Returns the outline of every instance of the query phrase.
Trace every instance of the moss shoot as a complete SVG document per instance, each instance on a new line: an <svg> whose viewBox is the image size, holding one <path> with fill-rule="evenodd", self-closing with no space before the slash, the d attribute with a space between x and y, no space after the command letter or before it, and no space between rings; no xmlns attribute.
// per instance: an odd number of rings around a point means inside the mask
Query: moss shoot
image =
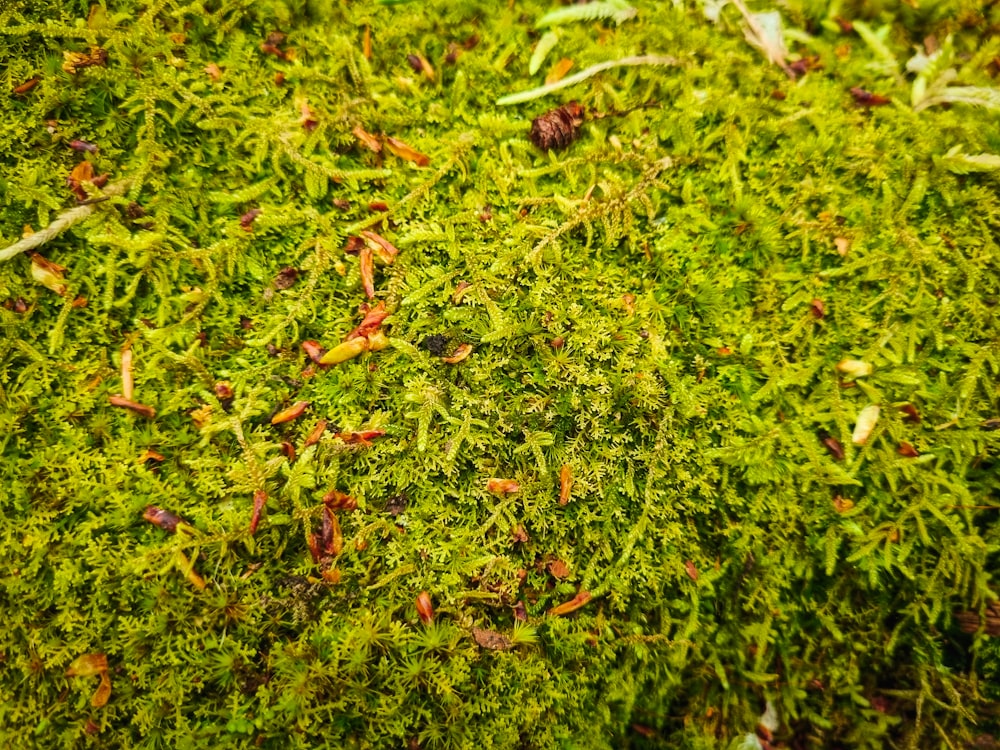
<svg viewBox="0 0 1000 750"><path fill-rule="evenodd" d="M779 5L700 2L335 2L331 0L12 0L0 6L0 661L0 741L5 747L266 748L696 748L963 747L999 732L1000 538L1000 5L967 0L789 1Z"/></svg>

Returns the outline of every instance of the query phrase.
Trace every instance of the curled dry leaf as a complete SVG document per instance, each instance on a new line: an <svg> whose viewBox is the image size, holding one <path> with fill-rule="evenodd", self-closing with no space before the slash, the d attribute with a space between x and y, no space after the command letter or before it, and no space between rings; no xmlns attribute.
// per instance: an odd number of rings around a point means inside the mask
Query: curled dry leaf
<svg viewBox="0 0 1000 750"><path fill-rule="evenodd" d="M529 541L529 537L523 525L524 524L517 524L512 528L511 532L514 542L519 543L525 543Z"/></svg>
<svg viewBox="0 0 1000 750"><path fill-rule="evenodd" d="M901 411L905 414L904 421L912 423L921 423L921 417L919 412L913 404L907 403L900 407Z"/></svg>
<svg viewBox="0 0 1000 750"><path fill-rule="evenodd" d="M386 135L385 140L385 144L389 151L398 157L411 162L421 167L428 166L431 159L403 141Z"/></svg>
<svg viewBox="0 0 1000 750"><path fill-rule="evenodd" d="M51 262L36 252L31 254L31 275L34 280L61 296L66 295L67 287L64 282L64 273L67 269L61 265Z"/></svg>
<svg viewBox="0 0 1000 750"><path fill-rule="evenodd" d="M837 371L851 378L858 378L867 376L871 374L873 369L871 364L860 360L844 359L839 362L836 366Z"/></svg>
<svg viewBox="0 0 1000 750"><path fill-rule="evenodd" d="M523 601L518 601L513 607L513 614L515 619L522 622L526 622L528 618L526 606Z"/></svg>
<svg viewBox="0 0 1000 750"><path fill-rule="evenodd" d="M112 690L106 654L100 653L98 654L89 654L77 657L67 670L67 677L83 677L100 675L100 682L91 700L91 707L100 708L107 704Z"/></svg>
<svg viewBox="0 0 1000 750"><path fill-rule="evenodd" d="M487 491L497 494L508 494L520 491L520 486L514 479L490 478L487 482Z"/></svg>
<svg viewBox="0 0 1000 750"><path fill-rule="evenodd" d="M693 561L689 560L684 562L685 571L688 576L692 581L697 582L699 576L699 572Z"/></svg>
<svg viewBox="0 0 1000 750"><path fill-rule="evenodd" d="M112 395L109 399L110 404L119 407L127 409L139 415L149 419L155 418L156 412L153 407L143 404L135 402L122 396Z"/></svg>
<svg viewBox="0 0 1000 750"><path fill-rule="evenodd" d="M908 442L902 441L899 445L897 450L899 454L904 457L914 458L919 457L920 454L914 446Z"/></svg>
<svg viewBox="0 0 1000 750"><path fill-rule="evenodd" d="M425 624L430 624L434 618L434 611L429 592L423 591L417 595L415 602L418 615L421 621Z"/></svg>
<svg viewBox="0 0 1000 750"><path fill-rule="evenodd" d="M386 265L391 265L399 253L398 249L382 236L372 231L365 230L360 233L367 243Z"/></svg>
<svg viewBox="0 0 1000 750"><path fill-rule="evenodd" d="M108 59L108 55L107 51L99 47L93 46L88 53L64 51L64 61L61 67L64 72L74 75L81 69L94 66L105 66Z"/></svg>
<svg viewBox="0 0 1000 750"><path fill-rule="evenodd" d="M320 364L327 350L318 342L313 340L307 340L302 342L301 347L313 362Z"/></svg>
<svg viewBox="0 0 1000 750"><path fill-rule="evenodd" d="M370 307L366 304L362 305L361 310L364 315L364 317L360 324L345 337L345 340L361 337L366 337L378 330L384 320L390 313L386 309L385 301L380 301L376 306Z"/></svg>
<svg viewBox="0 0 1000 750"><path fill-rule="evenodd" d="M325 507L331 510L355 510L358 506L356 499L336 489L332 489L322 497Z"/></svg>
<svg viewBox="0 0 1000 750"><path fill-rule="evenodd" d="M550 562L547 567L550 574L557 579L564 579L569 577L571 571L568 565L561 559L557 559Z"/></svg>
<svg viewBox="0 0 1000 750"><path fill-rule="evenodd" d="M549 616L559 616L571 613L579 609L587 604L592 598L590 591L580 591L574 598L549 610L548 613Z"/></svg>
<svg viewBox="0 0 1000 750"><path fill-rule="evenodd" d="M560 474L560 483L559 504L564 506L568 504L571 496L572 484L572 470L570 464L565 464L561 467Z"/></svg>
<svg viewBox="0 0 1000 750"><path fill-rule="evenodd" d="M280 411L273 416L270 424L275 425L291 421L301 416L309 406L311 402L305 401L297 401L292 406Z"/></svg>
<svg viewBox="0 0 1000 750"><path fill-rule="evenodd" d="M176 533L179 526L190 527L181 517L169 511L156 506L151 505L146 507L143 513L143 519L153 524L170 533Z"/></svg>
<svg viewBox="0 0 1000 750"><path fill-rule="evenodd" d="M360 275L366 296L371 299L375 297L374 279L373 253L372 248L366 245L359 250Z"/></svg>
<svg viewBox="0 0 1000 750"><path fill-rule="evenodd" d="M513 643L509 638L498 632L490 630L473 627L472 632L473 636L478 645L489 650L508 650L513 648Z"/></svg>
<svg viewBox="0 0 1000 750"><path fill-rule="evenodd" d="M850 510L854 507L854 502L851 500L838 495L833 498L833 503L835 510L839 513L844 513Z"/></svg>
<svg viewBox="0 0 1000 750"><path fill-rule="evenodd" d="M97 675L108 671L109 666L106 655L102 653L81 655L74 660L67 670L66 675L70 677L87 676Z"/></svg>
<svg viewBox="0 0 1000 750"><path fill-rule="evenodd" d="M441 358L443 362L450 364L455 364L460 362L467 358L472 353L473 349L471 344L466 343L459 346L451 356Z"/></svg>
<svg viewBox="0 0 1000 750"><path fill-rule="evenodd" d="M880 412L880 407L874 404L870 404L863 409L859 414L855 428L852 434L852 443L856 445L864 445L870 436L878 420Z"/></svg>
<svg viewBox="0 0 1000 750"><path fill-rule="evenodd" d="M266 504L268 497L266 493L259 489L254 491L253 502L253 509L249 529L251 535L255 534L258 527L262 512Z"/></svg>
<svg viewBox="0 0 1000 750"><path fill-rule="evenodd" d="M382 144L377 138L366 131L359 125L353 128L352 133L359 141L360 143L373 152L378 153L382 151Z"/></svg>
<svg viewBox="0 0 1000 750"><path fill-rule="evenodd" d="M328 422L324 419L320 419L316 425L306 438L303 444L303 449L318 443L326 429Z"/></svg>

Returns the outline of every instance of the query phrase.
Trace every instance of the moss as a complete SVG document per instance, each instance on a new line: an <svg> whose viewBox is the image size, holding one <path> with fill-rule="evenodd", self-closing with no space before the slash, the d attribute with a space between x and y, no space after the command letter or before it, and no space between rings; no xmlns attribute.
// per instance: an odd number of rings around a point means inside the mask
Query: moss
<svg viewBox="0 0 1000 750"><path fill-rule="evenodd" d="M676 67L613 69L553 96L505 109L496 99L539 84L526 72L545 4L170 1L88 4L31 1L0 10L0 58L7 92L38 76L35 87L9 96L0 131L0 246L46 226L77 203L66 177L83 160L124 191L36 251L67 269L63 297L33 281L27 253L0 264L0 463L3 633L0 637L0 737L8 744L146 747L714 747L744 741L770 701L780 718L775 741L798 747L956 746L996 727L996 646L987 636L962 633L953 615L993 600L997 546L1000 338L1000 205L990 161L966 157L1000 152L993 109L958 103L913 108L908 57L933 34L962 86L995 92L997 8L964 2L854 4L788 3L786 23L797 27L790 58L810 71L793 82L745 42L734 7L713 26L697 7L641 6L634 19L563 24L543 72L563 56L580 69L631 54L673 55ZM364 278L353 235L375 230L400 252L371 276L390 346L323 369L308 359L303 341L332 348L363 320ZM573 98L588 110L577 139L564 150L542 153L527 140L531 119ZM106 654L112 691L106 706L91 706L99 678L65 674L85 654ZM154 418L111 404L129 350L137 403L155 409ZM855 418L870 403L882 407L871 436L854 445ZM175 534L142 518L150 504L184 519ZM90 56L104 48L108 61L64 71L67 51ZM884 107L855 104L852 86L891 100ZM872 365L857 379L835 368L845 358ZM834 16L858 20L866 36L841 31ZM272 423L275 414L306 401L302 416ZM474 349L462 362L443 362L467 343ZM434 617L415 605L428 592ZM383 144L373 152L356 128Z"/></svg>

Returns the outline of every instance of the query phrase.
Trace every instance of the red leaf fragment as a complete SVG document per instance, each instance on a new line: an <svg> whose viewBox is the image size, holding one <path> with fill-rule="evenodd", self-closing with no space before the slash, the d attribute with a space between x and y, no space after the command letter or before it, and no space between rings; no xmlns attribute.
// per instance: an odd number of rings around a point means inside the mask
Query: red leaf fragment
<svg viewBox="0 0 1000 750"><path fill-rule="evenodd" d="M156 412L153 407L132 401L121 396L113 395L109 397L109 401L112 405L125 408L139 415L149 419L155 418Z"/></svg>
<svg viewBox="0 0 1000 750"><path fill-rule="evenodd" d="M325 556L337 556L343 551L343 537L341 528L337 518L329 507L324 507L321 537L322 544L321 549Z"/></svg>
<svg viewBox="0 0 1000 750"><path fill-rule="evenodd" d="M370 447L370 441L376 438L383 437L386 433L382 430L370 430L358 432L337 432L335 436L349 444L360 444L366 447Z"/></svg>
<svg viewBox="0 0 1000 750"><path fill-rule="evenodd" d="M69 147L76 151L92 153L98 152L99 148L95 144L81 140L71 140L68 144Z"/></svg>
<svg viewBox="0 0 1000 750"><path fill-rule="evenodd" d="M352 129L352 134L367 148L371 151L377 153L381 152L382 148L381 142L373 135L364 130L359 124Z"/></svg>
<svg viewBox="0 0 1000 750"><path fill-rule="evenodd" d="M898 454L904 457L915 458L920 455L916 448L910 443L904 441L899 444L898 449Z"/></svg>
<svg viewBox="0 0 1000 750"><path fill-rule="evenodd" d="M256 218L264 212L259 208L252 208L240 217L239 221L241 228L248 232L254 231L252 225Z"/></svg>
<svg viewBox="0 0 1000 750"><path fill-rule="evenodd" d="M813 316L818 319L824 318L825 314L825 306L822 300L814 297L810 304L810 310Z"/></svg>
<svg viewBox="0 0 1000 750"><path fill-rule="evenodd" d="M888 105L891 101L889 98L879 95L858 87L851 87L850 92L856 104L863 107L869 108L875 106Z"/></svg>
<svg viewBox="0 0 1000 750"><path fill-rule="evenodd" d="M364 315L362 322L345 337L346 341L354 338L365 337L376 331L385 319L390 313L386 310L385 301L380 301L376 306L370 307L366 304L362 304L361 311Z"/></svg>
<svg viewBox="0 0 1000 750"><path fill-rule="evenodd" d="M170 533L176 533L178 525L183 524L188 525L181 517L169 511L156 506L151 505L146 507L143 513L143 519L153 524Z"/></svg>
<svg viewBox="0 0 1000 750"><path fill-rule="evenodd" d="M311 360L319 365L323 356L327 350L318 342L314 340L307 340L302 342L301 346Z"/></svg>
<svg viewBox="0 0 1000 750"><path fill-rule="evenodd" d="M259 489L254 492L253 501L253 509L249 529L251 535L255 534L258 527L262 512L266 504L268 497L264 491Z"/></svg>
<svg viewBox="0 0 1000 750"><path fill-rule="evenodd" d="M901 411L905 413L904 421L912 423L921 423L921 416L915 405L908 403L900 407Z"/></svg>
<svg viewBox="0 0 1000 750"><path fill-rule="evenodd" d="M415 602L418 615L421 621L425 624L430 624L434 618L434 611L430 596L427 591L422 591L417 596Z"/></svg>
<svg viewBox="0 0 1000 750"><path fill-rule="evenodd" d="M355 510L358 506L356 499L336 489L332 489L323 496L322 500L326 508L330 510Z"/></svg>
<svg viewBox="0 0 1000 750"><path fill-rule="evenodd" d="M299 274L299 270L293 267L285 267L275 276L273 283L274 287L278 290L285 290L293 286L297 279Z"/></svg>
<svg viewBox="0 0 1000 750"><path fill-rule="evenodd" d="M818 434L819 439L830 454L838 461L844 460L845 454L842 444L837 439L832 437L827 431L821 430Z"/></svg>

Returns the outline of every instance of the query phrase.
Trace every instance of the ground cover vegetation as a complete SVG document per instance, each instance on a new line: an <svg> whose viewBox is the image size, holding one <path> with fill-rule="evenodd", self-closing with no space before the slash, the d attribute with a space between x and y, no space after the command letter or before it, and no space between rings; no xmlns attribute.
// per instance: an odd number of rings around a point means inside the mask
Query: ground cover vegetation
<svg viewBox="0 0 1000 750"><path fill-rule="evenodd" d="M0 410L0 741L7 747L940 747L993 746L1000 666L997 582L1000 426L998 4L959 0L853 3L788 0L780 8L717 3L357 2L214 0L14 1L0 5L0 248Z"/></svg>

